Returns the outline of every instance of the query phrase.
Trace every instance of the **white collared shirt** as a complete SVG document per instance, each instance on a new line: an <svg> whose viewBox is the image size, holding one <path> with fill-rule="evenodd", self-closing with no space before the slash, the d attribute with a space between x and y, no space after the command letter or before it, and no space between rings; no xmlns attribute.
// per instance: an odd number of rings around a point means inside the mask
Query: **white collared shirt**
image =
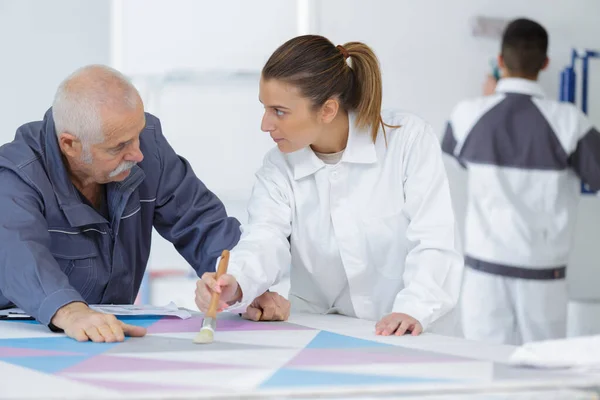
<svg viewBox="0 0 600 400"><path fill-rule="evenodd" d="M328 168L309 147L285 155L275 148L266 155L263 167L259 170L249 205L249 223L242 227L242 238L231 253L229 273L236 277L244 294L241 304L233 310L242 310L255 298L276 282L286 269L290 267L290 299L294 309L318 313L336 312L376 321L391 312L407 313L420 321L424 328L452 310L458 299L464 262L458 250L456 230L449 189L438 140L427 123L412 115L401 113L384 114L384 121L400 128L386 128L387 144L381 128L375 145L368 130L359 130L354 127L355 116L351 113L348 143L340 162Z"/></svg>

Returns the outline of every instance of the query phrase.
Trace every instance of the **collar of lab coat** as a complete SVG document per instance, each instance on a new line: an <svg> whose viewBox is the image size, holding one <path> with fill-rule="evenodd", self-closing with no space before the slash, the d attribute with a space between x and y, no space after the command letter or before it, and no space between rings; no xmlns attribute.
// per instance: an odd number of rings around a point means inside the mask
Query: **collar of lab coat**
<svg viewBox="0 0 600 400"><path fill-rule="evenodd" d="M530 80L521 78L503 78L498 81L495 92L500 93L516 93L529 95L542 98L545 97L545 93L539 84L535 81Z"/></svg>
<svg viewBox="0 0 600 400"><path fill-rule="evenodd" d="M358 129L355 124L356 116L354 112L349 112L349 132L347 144L340 162L346 163L369 164L376 163L377 159L376 150L369 130L362 129ZM317 157L311 148L309 146L288 155L288 159L292 166L294 173L294 179L297 180L313 174L325 166L325 163Z"/></svg>

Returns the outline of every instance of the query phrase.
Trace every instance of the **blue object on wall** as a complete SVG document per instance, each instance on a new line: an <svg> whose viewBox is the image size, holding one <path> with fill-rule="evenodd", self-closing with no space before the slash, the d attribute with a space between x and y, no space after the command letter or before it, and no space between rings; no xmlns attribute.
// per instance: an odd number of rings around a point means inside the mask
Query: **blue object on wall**
<svg viewBox="0 0 600 400"><path fill-rule="evenodd" d="M567 102L575 103L575 91L576 75L574 69L571 67L567 67L561 72L560 91L560 95L559 97L560 101Z"/></svg>
<svg viewBox="0 0 600 400"><path fill-rule="evenodd" d="M576 104L576 94L577 76L575 70L577 60L581 60L582 65L581 70L582 79L581 90L581 101L580 103L582 111L586 114L588 113L588 93L589 71L589 58L600 58L600 52L587 50L579 52L573 48L571 55L571 64L561 71L560 80L560 85L559 100ZM596 194L597 192L591 191L588 185L583 182L581 184L581 194Z"/></svg>

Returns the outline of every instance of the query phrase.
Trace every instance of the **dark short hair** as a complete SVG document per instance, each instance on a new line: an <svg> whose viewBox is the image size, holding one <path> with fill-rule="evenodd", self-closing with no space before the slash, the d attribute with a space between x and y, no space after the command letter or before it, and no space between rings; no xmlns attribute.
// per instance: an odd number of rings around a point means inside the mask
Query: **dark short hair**
<svg viewBox="0 0 600 400"><path fill-rule="evenodd" d="M537 22L527 19L521 18L513 21L508 24L503 33L501 53L507 68L511 74L526 76L536 76L542 68L547 58L548 38L547 30Z"/></svg>

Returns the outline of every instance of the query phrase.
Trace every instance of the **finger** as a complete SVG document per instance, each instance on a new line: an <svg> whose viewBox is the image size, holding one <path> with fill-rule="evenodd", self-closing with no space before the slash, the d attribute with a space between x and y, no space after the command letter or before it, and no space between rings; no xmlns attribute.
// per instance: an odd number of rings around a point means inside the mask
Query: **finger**
<svg viewBox="0 0 600 400"><path fill-rule="evenodd" d="M277 308L274 313L272 320L275 321L283 321L284 319L283 312L281 309Z"/></svg>
<svg viewBox="0 0 600 400"><path fill-rule="evenodd" d="M389 315L380 320L376 325L376 334L379 335L384 335L386 329L389 324L394 322L395 320L396 319Z"/></svg>
<svg viewBox="0 0 600 400"><path fill-rule="evenodd" d="M94 342L104 342L104 340L103 336L99 333L98 328L94 325L90 325L89 327L85 329L85 332L89 339L93 341Z"/></svg>
<svg viewBox="0 0 600 400"><path fill-rule="evenodd" d="M418 322L417 322L412 330L412 334L413 336L417 336L421 334L423 331L422 325Z"/></svg>
<svg viewBox="0 0 600 400"><path fill-rule="evenodd" d="M206 291L199 294L202 301L202 304L206 304L206 308L208 308L208 306L212 297L212 293Z"/></svg>
<svg viewBox="0 0 600 400"><path fill-rule="evenodd" d="M389 318L386 324L383 328L383 333L381 333L385 336L388 336L394 333L398 328L401 323L402 320L401 320L397 318Z"/></svg>
<svg viewBox="0 0 600 400"><path fill-rule="evenodd" d="M116 341L116 337L113 332L111 328L108 324L104 324L102 325L101 325L97 328L99 333L103 337L105 342L110 343L114 342Z"/></svg>
<svg viewBox="0 0 600 400"><path fill-rule="evenodd" d="M258 308L251 306L249 306L246 310L246 312L242 314L242 317L249 320L256 321L260 321L260 320L262 316L262 311Z"/></svg>
<svg viewBox="0 0 600 400"><path fill-rule="evenodd" d="M386 320L383 329L382 335L387 336L394 334L398 328L398 327L402 322L402 318L398 317L399 316L390 315Z"/></svg>
<svg viewBox="0 0 600 400"><path fill-rule="evenodd" d="M217 281L215 280L213 276L208 276L205 278L203 278L203 282L204 282L207 288L210 291L218 293L221 293L221 287Z"/></svg>
<svg viewBox="0 0 600 400"><path fill-rule="evenodd" d="M206 312L208 307L208 303L198 296L195 297L195 302L199 310L203 312Z"/></svg>
<svg viewBox="0 0 600 400"><path fill-rule="evenodd" d="M205 273L204 275L203 273L201 280L198 281L196 287L197 285L197 290L201 290L201 292L203 288L207 291L212 291L219 292L220 288L215 279L215 274L213 273Z"/></svg>
<svg viewBox="0 0 600 400"><path fill-rule="evenodd" d="M275 301L274 300L273 309L273 313L272 320L275 321L281 321L283 317L283 311L280 305Z"/></svg>
<svg viewBox="0 0 600 400"><path fill-rule="evenodd" d="M278 321L285 321L287 318L286 311L281 305L277 305L275 312L275 320Z"/></svg>
<svg viewBox="0 0 600 400"><path fill-rule="evenodd" d="M275 301L276 307L276 316L278 321L284 321L288 319L290 311L289 302L283 297L277 294L275 294L274 303Z"/></svg>
<svg viewBox="0 0 600 400"><path fill-rule="evenodd" d="M376 323L375 328L376 335L378 335L382 334L383 330L383 326L384 327L386 323L385 324L384 320L380 320L380 321Z"/></svg>
<svg viewBox="0 0 600 400"><path fill-rule="evenodd" d="M145 336L146 332L147 332L145 328L138 326L131 325L122 323L122 328L125 335L125 336L134 337L140 337Z"/></svg>
<svg viewBox="0 0 600 400"><path fill-rule="evenodd" d="M196 288L195 293L199 294L204 292L208 292L210 291L209 287L205 281L203 280L198 280L196 284Z"/></svg>
<svg viewBox="0 0 600 400"><path fill-rule="evenodd" d="M74 333L70 331L65 331L66 335L78 341L79 342L86 342L90 339L89 338L85 332L84 329L78 328Z"/></svg>
<svg viewBox="0 0 600 400"><path fill-rule="evenodd" d="M227 274L223 274L225 275L220 276L217 282L222 287L226 286L230 286L236 283L236 278L231 275Z"/></svg>
<svg viewBox="0 0 600 400"><path fill-rule="evenodd" d="M205 293L198 293L196 297L196 302L199 307L200 308L205 311L208 307L210 300L210 296Z"/></svg>
<svg viewBox="0 0 600 400"><path fill-rule="evenodd" d="M121 323L118 320L114 319L116 320L111 322L110 321L109 326L114 335L117 342L121 342L124 341L124 334Z"/></svg>
<svg viewBox="0 0 600 400"><path fill-rule="evenodd" d="M272 321L274 318L275 309L273 305L270 304L262 307L262 315L261 320L264 321Z"/></svg>
<svg viewBox="0 0 600 400"><path fill-rule="evenodd" d="M211 300L212 294L206 289L196 293L196 303L198 307L201 311L206 312L208 309Z"/></svg>
<svg viewBox="0 0 600 400"><path fill-rule="evenodd" d="M395 333L397 336L401 336L405 334L408 329L410 328L411 324L412 323L408 320L407 319L403 320L398 328Z"/></svg>
<svg viewBox="0 0 600 400"><path fill-rule="evenodd" d="M266 296L262 298L260 306L262 310L262 316L261 320L266 321L270 321L274 320L276 310L277 306L275 301L273 300L272 296Z"/></svg>
<svg viewBox="0 0 600 400"><path fill-rule="evenodd" d="M288 320L289 316L290 316L291 308L290 302L286 299L283 300L285 301L284 308L284 316L283 320L285 321Z"/></svg>

